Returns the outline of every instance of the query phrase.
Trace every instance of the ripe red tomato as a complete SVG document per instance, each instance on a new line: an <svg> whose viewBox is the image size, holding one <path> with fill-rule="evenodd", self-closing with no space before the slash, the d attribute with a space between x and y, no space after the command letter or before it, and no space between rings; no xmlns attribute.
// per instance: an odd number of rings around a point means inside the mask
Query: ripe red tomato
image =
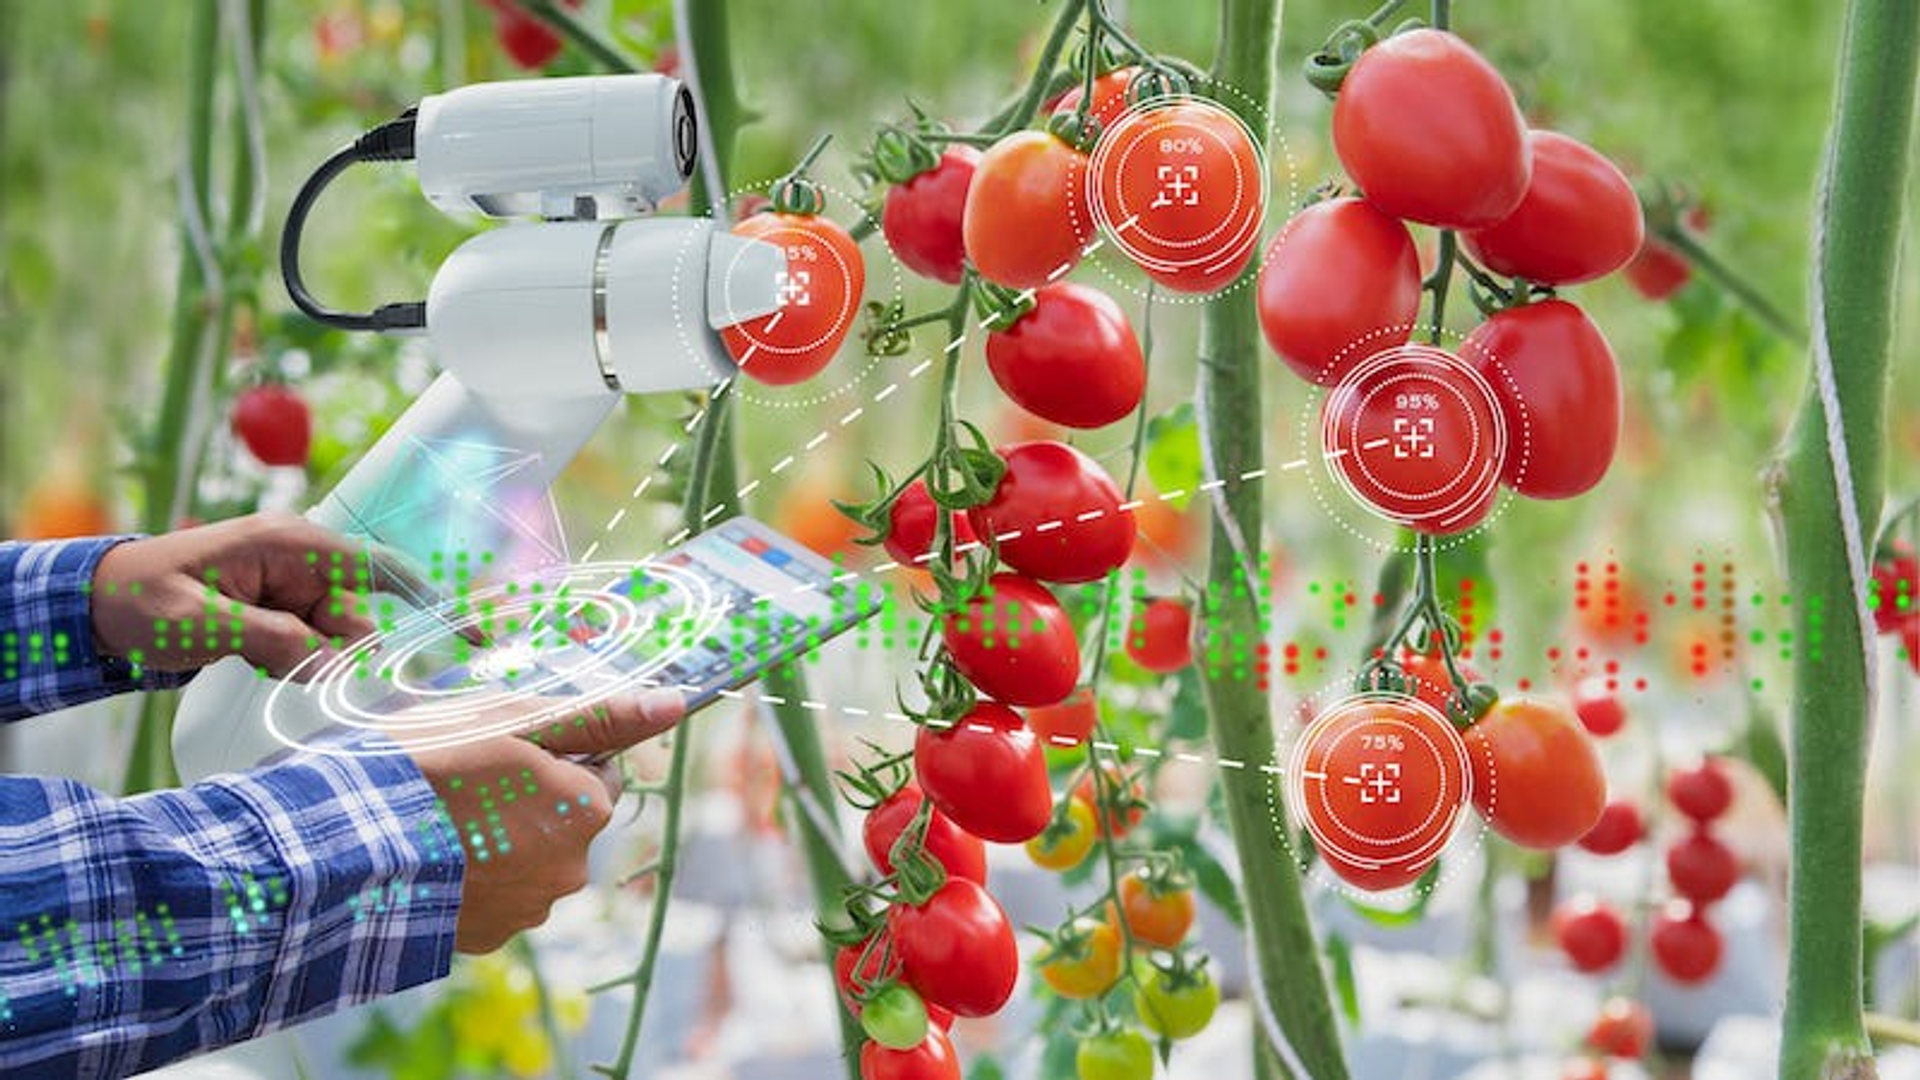
<svg viewBox="0 0 1920 1080"><path fill-rule="evenodd" d="M1678 900L1667 905L1656 918L1650 936L1651 951L1658 966L1673 982L1690 985L1705 981L1718 970L1723 956L1724 944L1720 932L1708 921L1700 907Z"/></svg>
<svg viewBox="0 0 1920 1080"><path fill-rule="evenodd" d="M933 500L923 480L915 479L900 494L889 509L889 528L883 545L896 562L903 566L922 567L930 561L940 509ZM969 520L965 515L948 511L956 551L977 540Z"/></svg>
<svg viewBox="0 0 1920 1080"><path fill-rule="evenodd" d="M1916 674L1920 676L1920 614L1915 614L1908 618L1901 630L1902 649L1909 665Z"/></svg>
<svg viewBox="0 0 1920 1080"><path fill-rule="evenodd" d="M511 0L488 0L496 15L496 35L503 49L517 66L527 70L536 70L544 67L560 53L564 44L561 38L536 18L527 13ZM564 6L577 9L583 0L563 0Z"/></svg>
<svg viewBox="0 0 1920 1080"><path fill-rule="evenodd" d="M962 228L967 193L982 155L978 150L960 143L946 147L935 167L889 189L884 202L881 225L888 244L902 263L915 273L950 285L960 282L966 257Z"/></svg>
<svg viewBox="0 0 1920 1080"><path fill-rule="evenodd" d="M1252 136L1232 112L1203 98L1182 98L1129 111L1100 136L1089 168L1089 198L1098 222L1111 241L1147 274L1171 290L1184 293L1211 293L1238 279L1256 249L1265 208L1266 184L1261 158Z"/></svg>
<svg viewBox="0 0 1920 1080"><path fill-rule="evenodd" d="M1899 542L1887 557L1876 561L1872 569L1872 591L1871 604L1877 629L1880 634L1897 634L1920 608L1920 560L1909 545Z"/></svg>
<svg viewBox="0 0 1920 1080"><path fill-rule="evenodd" d="M1443 716L1451 716L1450 709L1456 690L1443 659L1437 653L1409 653L1402 656L1400 663L1409 680L1408 693L1429 705ZM1469 684L1483 680L1481 674L1464 660L1456 658L1455 664L1463 677Z"/></svg>
<svg viewBox="0 0 1920 1080"><path fill-rule="evenodd" d="M1136 66L1122 66L1099 76L1094 80L1092 102L1088 110L1089 114L1100 122L1103 130L1112 126L1128 108L1127 93L1133 79L1140 69ZM1050 109L1050 115L1059 116L1077 111L1083 96L1084 86L1076 83L1055 100Z"/></svg>
<svg viewBox="0 0 1920 1080"><path fill-rule="evenodd" d="M823 215L758 213L733 226L732 233L780 246L787 254L787 269L780 288L781 308L770 315L722 328L722 340L743 374L767 385L789 385L813 377L831 361L855 323L865 285L864 259L856 243L844 227Z"/></svg>
<svg viewBox="0 0 1920 1080"><path fill-rule="evenodd" d="M1625 276L1634 289L1651 301L1665 300L1683 287L1691 277L1691 266L1680 253L1669 245L1649 235L1639 251L1625 269Z"/></svg>
<svg viewBox="0 0 1920 1080"><path fill-rule="evenodd" d="M925 1040L916 1048L904 1051L890 1049L877 1042L869 1041L862 1046L860 1057L861 1080L961 1080L962 1074L959 1058L946 1034L938 1030L930 1030Z"/></svg>
<svg viewBox="0 0 1920 1080"><path fill-rule="evenodd" d="M1650 1013L1641 1002L1615 996L1604 1003L1587 1037L1587 1044L1598 1052L1614 1058L1637 1059L1644 1056L1653 1038L1653 1021Z"/></svg>
<svg viewBox="0 0 1920 1080"><path fill-rule="evenodd" d="M1139 407L1147 382L1144 359L1129 321L1115 300L1097 289L1071 282L1057 282L1037 289L1032 308L1009 327L989 333L984 351L995 383L1018 405L1039 417L1071 428L1098 428L1122 419Z"/></svg>
<svg viewBox="0 0 1920 1080"><path fill-rule="evenodd" d="M1194 922L1196 907L1193 889L1183 886L1161 887L1151 882L1138 870L1122 878L1119 886L1120 908L1131 937L1137 942L1164 949L1175 949L1184 941Z"/></svg>
<svg viewBox="0 0 1920 1080"><path fill-rule="evenodd" d="M1612 161L1581 141L1552 131L1536 130L1529 137L1534 170L1525 195L1511 214L1492 226L1462 234L1463 243L1476 261L1495 273L1549 285L1566 285L1597 279L1627 264L1639 250L1644 234L1641 204L1628 179Z"/></svg>
<svg viewBox="0 0 1920 1080"><path fill-rule="evenodd" d="M1362 361L1379 350L1406 343L1418 312L1421 294L1418 253L1406 226L1360 198L1335 198L1316 203L1295 214L1267 248L1257 284L1258 314L1268 345L1300 378L1331 387Z"/></svg>
<svg viewBox="0 0 1920 1080"><path fill-rule="evenodd" d="M1044 831L1052 813L1052 799L1042 747L1015 711L995 702L983 701L948 727L922 726L916 736L914 750L915 773L921 787L953 824L979 838L1001 843L1022 842Z"/></svg>
<svg viewBox="0 0 1920 1080"><path fill-rule="evenodd" d="M991 578L985 595L970 598L960 610L945 615L942 624L943 641L961 674L989 697L1015 705L1040 706L1055 704L1069 696L1079 679L1080 654L1070 619L1044 584L1020 575L1000 572Z"/></svg>
<svg viewBox="0 0 1920 1080"><path fill-rule="evenodd" d="M1095 232L1086 192L1087 157L1050 133L1024 130L1005 137L988 149L979 162L966 199L963 227L964 246L969 262L987 280L1015 289L1036 288L1063 275L1078 262Z"/></svg>
<svg viewBox="0 0 1920 1080"><path fill-rule="evenodd" d="M1335 149L1347 173L1383 213L1444 228L1471 229L1493 225L1513 212L1525 195L1532 170L1525 125L1511 92L1499 73L1459 37L1443 30L1420 29L1392 36L1363 52L1347 74L1335 102L1332 121Z"/></svg>
<svg viewBox="0 0 1920 1080"><path fill-rule="evenodd" d="M842 946L835 951L834 970L840 1000L854 1018L861 1018L864 1007L860 999L866 990L889 980L899 979L902 963L896 950L887 960L885 976L881 975L882 945L874 945L869 951L866 940L856 944ZM951 1027L953 1015L949 1010L931 1003L925 1004L929 1022L943 1031ZM860 981L856 982L854 975L856 966L860 967ZM865 963L860 963L864 953Z"/></svg>
<svg viewBox="0 0 1920 1080"><path fill-rule="evenodd" d="M1192 614L1190 605L1182 599L1159 597L1152 599L1136 610L1129 622L1125 639L1125 651L1139 666L1151 672L1165 674L1183 669L1192 662Z"/></svg>
<svg viewBox="0 0 1920 1080"><path fill-rule="evenodd" d="M1669 775L1666 788L1669 801L1686 816L1701 824L1709 823L1724 814L1732 802L1733 794L1732 782L1723 765L1716 758L1706 757L1693 766L1674 770Z"/></svg>
<svg viewBox="0 0 1920 1080"><path fill-rule="evenodd" d="M1304 820L1323 860L1334 873L1358 888L1375 891L1400 887L1418 879L1445 846L1468 795L1469 767L1466 748L1454 726L1407 696L1367 695L1344 700L1314 719L1302 735L1287 775L1299 779L1290 792L1297 801L1295 816Z"/></svg>
<svg viewBox="0 0 1920 1080"><path fill-rule="evenodd" d="M1617 733L1626 723L1626 711L1617 694L1608 688L1605 680L1596 677L1583 680L1575 689L1573 704L1575 714L1587 730L1596 736L1606 737Z"/></svg>
<svg viewBox="0 0 1920 1080"><path fill-rule="evenodd" d="M1717 901L1726 895L1738 880L1740 869L1737 857L1730 848L1702 827L1696 826L1694 831L1668 848L1666 855L1666 868L1675 893L1701 906Z"/></svg>
<svg viewBox="0 0 1920 1080"><path fill-rule="evenodd" d="M311 438L311 415L308 405L300 394L284 385L268 383L243 389L235 398L230 421L232 429L255 458L268 466L301 466L307 463Z"/></svg>
<svg viewBox="0 0 1920 1080"><path fill-rule="evenodd" d="M1485 385L1460 358L1430 345L1404 345L1375 355L1352 371L1322 402L1321 444L1337 476L1354 496L1385 518L1426 533L1444 535L1462 532L1478 524L1492 508L1510 435L1499 425L1497 404Z"/></svg>
<svg viewBox="0 0 1920 1080"><path fill-rule="evenodd" d="M1144 790L1137 775L1127 775L1112 765L1103 765L1104 787L1114 801L1103 813L1096 809L1098 833L1103 838L1123 838L1144 819ZM1100 807L1099 788L1091 772L1086 772L1076 786L1072 796L1092 807Z"/></svg>
<svg viewBox="0 0 1920 1080"><path fill-rule="evenodd" d="M966 831L937 807L931 811L923 843L928 854L942 865L948 874L968 878L984 885L987 879L985 848L979 837ZM910 783L867 813L863 825L863 843L874 865L883 875L892 874L893 868L889 853L926 798L919 787Z"/></svg>
<svg viewBox="0 0 1920 1080"><path fill-rule="evenodd" d="M1616 449L1621 416L1621 393L1617 363L1603 334L1579 308L1563 300L1553 299L1495 313L1468 335L1461 352L1491 385L1505 418L1510 443L1500 479L1517 492L1538 499L1569 498L1589 490L1604 477Z"/></svg>
<svg viewBox="0 0 1920 1080"><path fill-rule="evenodd" d="M898 904L889 909L888 922L907 982L930 1004L939 1004L961 1017L981 1017L997 1012L1011 996L1021 959L1012 927L997 902L979 884L963 878L952 878L922 906Z"/></svg>
<svg viewBox="0 0 1920 1080"><path fill-rule="evenodd" d="M1030 708L1026 713L1027 725L1045 746L1068 747L1082 745L1096 728L1099 718L1097 702L1091 688L1080 684L1067 697L1057 704Z"/></svg>
<svg viewBox="0 0 1920 1080"><path fill-rule="evenodd" d="M1607 803L1603 808L1599 820L1578 842L1580 847L1595 854L1606 856L1620 853L1639 841L1645 835L1645 823L1636 805L1631 800L1617 799Z"/></svg>
<svg viewBox="0 0 1920 1080"><path fill-rule="evenodd" d="M1583 898L1558 908L1552 915L1552 927L1559 946L1577 970L1588 973L1604 971L1614 966L1624 954L1627 946L1627 927L1620 915L1609 905L1590 898Z"/></svg>
<svg viewBox="0 0 1920 1080"><path fill-rule="evenodd" d="M1048 582L1075 583L1100 579L1123 564L1131 552L1136 532L1132 510L1121 508L1121 492L1103 468L1073 446L1044 439L998 448L1008 467L991 500L968 510L975 531L982 541L996 540L1001 561L1022 573Z"/></svg>
<svg viewBox="0 0 1920 1080"><path fill-rule="evenodd" d="M1591 740L1563 705L1536 698L1515 696L1503 698L1464 734L1473 769L1473 797L1476 807L1496 832L1524 848L1553 849L1575 842L1591 831L1605 806L1606 781L1599 756Z"/></svg>

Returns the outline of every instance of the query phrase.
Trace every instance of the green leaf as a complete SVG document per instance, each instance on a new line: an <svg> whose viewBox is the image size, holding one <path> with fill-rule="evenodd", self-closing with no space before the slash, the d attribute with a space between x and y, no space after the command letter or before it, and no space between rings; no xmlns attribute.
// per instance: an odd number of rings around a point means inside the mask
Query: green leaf
<svg viewBox="0 0 1920 1080"><path fill-rule="evenodd" d="M1390 929L1406 928L1422 922L1436 892L1442 864L1436 859L1412 886L1416 898L1407 908L1396 910L1361 903L1349 897L1345 897L1346 906L1353 912L1374 925Z"/></svg>
<svg viewBox="0 0 1920 1080"><path fill-rule="evenodd" d="M1787 754L1776 719L1758 695L1749 692L1744 726L1733 752L1754 767L1766 780L1783 806L1787 799Z"/></svg>
<svg viewBox="0 0 1920 1080"><path fill-rule="evenodd" d="M967 1080L1004 1080L1005 1071L995 1056L983 1054L975 1057L966 1074Z"/></svg>
<svg viewBox="0 0 1920 1080"><path fill-rule="evenodd" d="M1324 944L1334 988L1342 1013L1349 1023L1356 1025L1360 1022L1360 1015L1357 986L1353 965L1351 944L1345 936L1337 933L1328 933Z"/></svg>
<svg viewBox="0 0 1920 1080"><path fill-rule="evenodd" d="M1044 997L1045 1005L1036 1029L1047 1034L1038 1075L1048 1077L1070 1077L1076 1075L1075 1056L1081 1040L1073 1025L1068 1022L1074 1003L1055 995L1049 994Z"/></svg>
<svg viewBox="0 0 1920 1080"><path fill-rule="evenodd" d="M1198 429L1191 403L1184 403L1150 419L1147 426L1144 462L1147 473L1156 490L1169 497L1165 500L1176 509L1184 509L1203 478L1203 462Z"/></svg>

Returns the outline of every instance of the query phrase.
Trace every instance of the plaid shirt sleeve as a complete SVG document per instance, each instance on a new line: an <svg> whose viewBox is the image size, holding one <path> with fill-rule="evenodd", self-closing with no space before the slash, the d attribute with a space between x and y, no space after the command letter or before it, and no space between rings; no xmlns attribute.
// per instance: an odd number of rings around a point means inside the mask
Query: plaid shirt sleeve
<svg viewBox="0 0 1920 1080"><path fill-rule="evenodd" d="M117 799L68 780L0 775L0 1075L122 1077L438 978L449 971L465 865L458 839L431 787L405 755L365 756L307 752L181 789ZM121 537L42 544L0 543L0 720L178 681L137 672L93 654L87 591L98 558Z"/></svg>
<svg viewBox="0 0 1920 1080"><path fill-rule="evenodd" d="M69 707L130 690L166 688L182 684L191 673L139 672L122 660L97 656L93 643L90 601L91 582L97 564L109 548L133 537L113 536L42 542L0 542L0 723Z"/></svg>

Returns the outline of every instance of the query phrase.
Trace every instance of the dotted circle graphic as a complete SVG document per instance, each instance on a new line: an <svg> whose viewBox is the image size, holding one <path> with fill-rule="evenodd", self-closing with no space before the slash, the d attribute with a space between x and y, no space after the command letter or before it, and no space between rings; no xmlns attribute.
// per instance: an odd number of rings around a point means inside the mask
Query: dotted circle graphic
<svg viewBox="0 0 1920 1080"><path fill-rule="evenodd" d="M1129 106L1099 140L1092 155L1087 180L1089 200L1097 225L1108 240L1135 262L1158 271L1207 270L1245 258L1257 242L1265 209L1267 160L1254 133L1237 114L1209 100L1185 95ZM1225 208L1206 207L1211 226L1195 237L1156 234L1156 208L1201 207L1205 197L1197 185L1218 181L1202 175L1201 167L1157 160L1170 154L1199 158L1212 149L1231 166L1231 196ZM1130 202L1127 182L1108 187L1108 172L1127 179L1154 169L1163 183L1145 206ZM1222 138L1216 122L1239 132L1254 151L1253 175L1246 175L1230 141ZM1109 215L1109 196L1119 209L1121 221ZM1255 205L1253 214L1242 214L1249 200ZM1176 258L1165 255L1168 249L1180 252Z"/></svg>
<svg viewBox="0 0 1920 1080"><path fill-rule="evenodd" d="M719 626L729 609L701 576L668 563L603 562L582 564L479 590L431 608L416 610L335 653L315 653L272 689L266 703L265 724L275 739L292 748L341 756L366 756L455 746L507 734L532 731L577 716L603 702L646 685ZM296 727L300 704L328 723L384 736L349 747L311 742ZM452 664L436 654L473 651L459 636L477 630L496 636L467 661L468 677L460 681L437 681ZM643 580L663 591L653 614L624 588ZM574 625L592 625L593 647L565 650ZM422 676L417 669L436 662L441 668Z"/></svg>

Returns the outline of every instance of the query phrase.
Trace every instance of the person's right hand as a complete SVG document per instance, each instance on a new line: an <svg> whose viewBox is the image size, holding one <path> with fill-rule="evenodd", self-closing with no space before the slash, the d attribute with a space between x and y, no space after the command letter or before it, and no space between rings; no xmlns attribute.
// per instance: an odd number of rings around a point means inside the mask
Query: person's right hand
<svg viewBox="0 0 1920 1080"><path fill-rule="evenodd" d="M586 886L588 842L607 824L621 791L615 765L592 769L557 756L622 750L670 729L684 715L682 697L675 691L647 691L613 699L555 723L461 745L408 751L440 797L467 856L455 948L469 954L496 950L516 933L544 922L553 902Z"/></svg>

